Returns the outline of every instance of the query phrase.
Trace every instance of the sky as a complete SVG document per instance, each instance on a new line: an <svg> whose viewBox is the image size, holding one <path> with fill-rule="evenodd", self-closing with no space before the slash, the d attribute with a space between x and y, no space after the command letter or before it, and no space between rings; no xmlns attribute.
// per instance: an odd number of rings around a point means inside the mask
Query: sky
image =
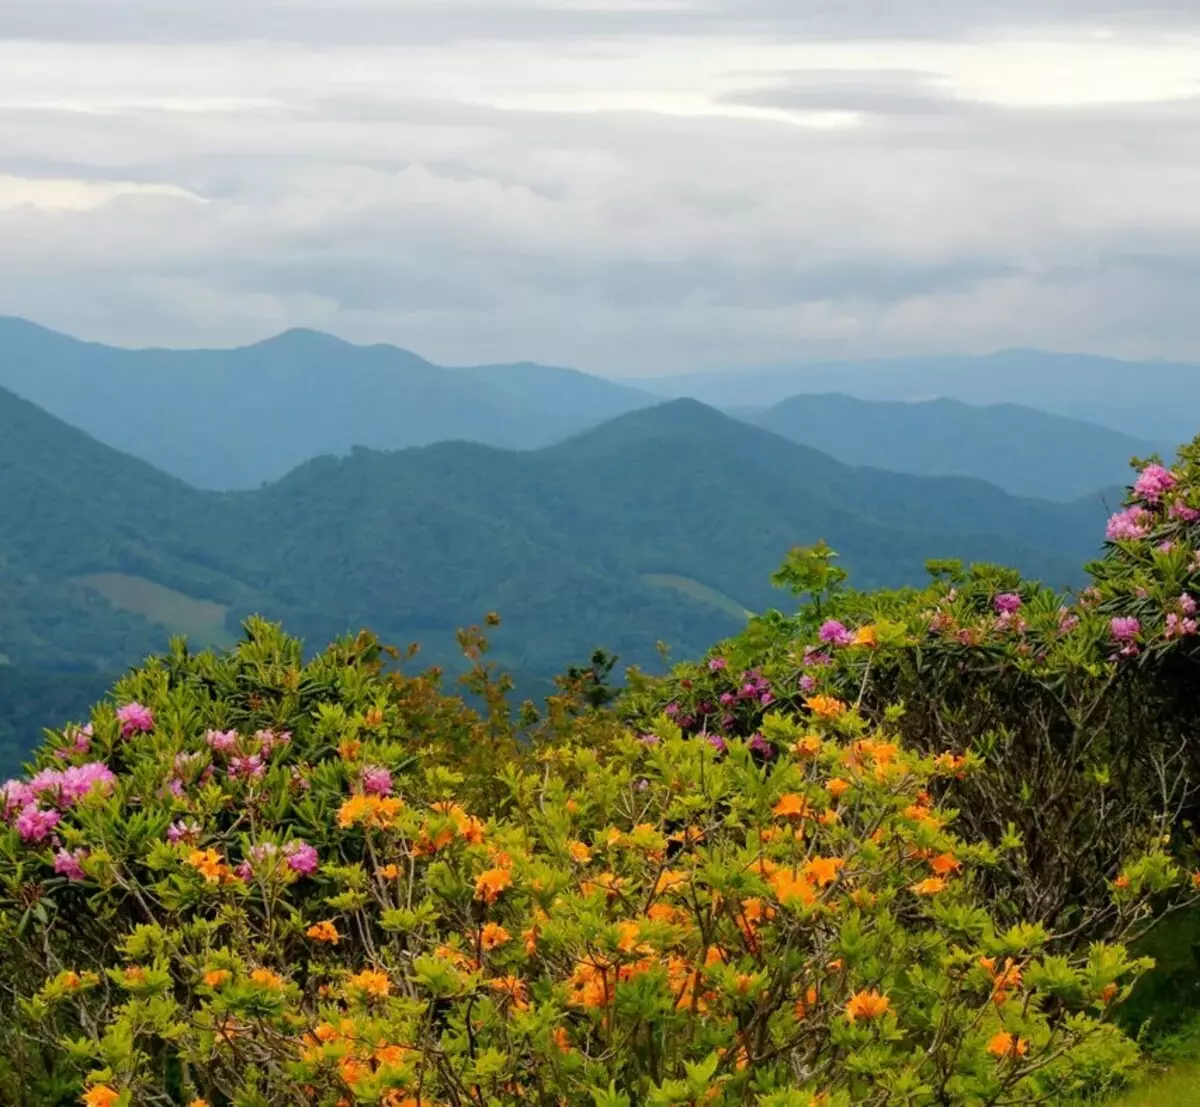
<svg viewBox="0 0 1200 1107"><path fill-rule="evenodd" d="M327 330L357 342L393 342L444 364L534 359L622 377L800 361L1032 347L1200 361L1200 0L381 0L4 0L0 5L0 310L87 338L125 345L224 346L251 342L296 325Z"/></svg>

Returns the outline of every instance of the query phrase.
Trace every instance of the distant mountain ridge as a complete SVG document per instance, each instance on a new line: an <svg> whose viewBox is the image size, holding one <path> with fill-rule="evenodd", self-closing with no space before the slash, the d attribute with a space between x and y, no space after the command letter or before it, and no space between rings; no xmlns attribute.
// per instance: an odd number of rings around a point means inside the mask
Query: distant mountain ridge
<svg viewBox="0 0 1200 1107"><path fill-rule="evenodd" d="M313 456L345 453L355 446L394 450L448 440L467 440L508 448L537 448L635 408L655 403L657 398L633 388L574 371L530 364L444 368L392 345L357 346L321 332L296 329L252 345L226 350L128 350L79 341L19 319L0 318L0 385L109 445L132 453L197 487L243 490L280 477Z"/></svg>
<svg viewBox="0 0 1200 1107"><path fill-rule="evenodd" d="M1143 439L1179 443L1195 435L1200 414L1200 365L1159 361L1125 361L1104 357L1012 349L985 355L941 355L861 361L815 362L765 368L742 367L725 372L691 373L638 380L639 386L667 397L689 396L718 407L772 406L796 395L837 392L865 400L909 401L948 398L976 405L1011 403L1029 405L1043 412L1097 423Z"/></svg>
<svg viewBox="0 0 1200 1107"><path fill-rule="evenodd" d="M1099 425L1052 415L1016 403L975 406L948 399L914 402L861 400L840 393L796 395L765 411L741 416L744 420L820 450L843 462L921 475L961 475L983 479L1015 494L1054 500L1073 500L1106 485L1123 484L1128 476L1130 459L1173 450L1173 444L1144 441Z"/></svg>

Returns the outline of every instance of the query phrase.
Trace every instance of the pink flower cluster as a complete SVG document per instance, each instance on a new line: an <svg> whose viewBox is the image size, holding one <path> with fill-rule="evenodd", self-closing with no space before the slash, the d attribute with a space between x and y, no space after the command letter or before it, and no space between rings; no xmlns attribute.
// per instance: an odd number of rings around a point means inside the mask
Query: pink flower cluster
<svg viewBox="0 0 1200 1107"><path fill-rule="evenodd" d="M64 848L56 850L54 861L54 870L56 874L65 876L70 882L76 882L84 880L86 875L81 863L89 855L86 850L80 849L73 851L69 851Z"/></svg>
<svg viewBox="0 0 1200 1107"><path fill-rule="evenodd" d="M819 631L819 637L820 641L836 647L850 646L854 641L854 634L843 624L839 620L830 619L823 623Z"/></svg>
<svg viewBox="0 0 1200 1107"><path fill-rule="evenodd" d="M1106 536L1109 541L1136 540L1146 537L1152 529L1153 517L1147 509L1138 505L1133 505L1111 516L1106 527Z"/></svg>
<svg viewBox="0 0 1200 1107"><path fill-rule="evenodd" d="M993 603L996 612L1001 616L1014 614L1022 607L1022 600L1019 594L1013 593L1002 593L995 596Z"/></svg>
<svg viewBox="0 0 1200 1107"><path fill-rule="evenodd" d="M1144 503L1155 504L1159 503L1164 495L1178 484L1178 478L1174 473L1160 465L1152 463L1143 469L1133 487L1134 495Z"/></svg>
<svg viewBox="0 0 1200 1107"><path fill-rule="evenodd" d="M271 843L262 843L251 847L248 857L237 867L236 874L247 882L260 870L267 872L273 871L276 859L281 857L288 870L300 876L311 876L319 869L319 856L315 848L303 840L296 839L285 844L282 849Z"/></svg>
<svg viewBox="0 0 1200 1107"><path fill-rule="evenodd" d="M230 779L261 780L265 774L267 760L273 751L287 745L291 740L291 732L260 729L249 739L243 739L235 729L222 731L211 729L204 736L205 742L214 753L228 757L227 774Z"/></svg>
<svg viewBox="0 0 1200 1107"><path fill-rule="evenodd" d="M363 793L378 795L391 795L393 787L393 782L391 774L386 768L377 766L365 766L362 773Z"/></svg>
<svg viewBox="0 0 1200 1107"><path fill-rule="evenodd" d="M154 715L150 708L137 702L133 702L119 708L116 714L117 720L121 725L121 737L128 738L139 733L147 733L153 730L155 725Z"/></svg>
<svg viewBox="0 0 1200 1107"><path fill-rule="evenodd" d="M196 821L189 822L182 820L177 820L167 830L167 841L172 844L177 844L181 843L194 844L198 843L202 830L201 825Z"/></svg>
<svg viewBox="0 0 1200 1107"><path fill-rule="evenodd" d="M96 788L108 792L117 778L103 762L91 762L61 770L43 769L27 782L10 780L0 787L0 807L4 820L15 826L23 841L36 843L46 840L61 819L60 811L68 809Z"/></svg>

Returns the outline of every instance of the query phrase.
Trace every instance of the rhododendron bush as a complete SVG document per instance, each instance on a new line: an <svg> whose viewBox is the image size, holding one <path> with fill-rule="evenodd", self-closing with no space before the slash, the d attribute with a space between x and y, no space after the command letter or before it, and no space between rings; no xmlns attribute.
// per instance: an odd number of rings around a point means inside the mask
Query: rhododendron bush
<svg viewBox="0 0 1200 1107"><path fill-rule="evenodd" d="M905 741L926 752L947 749L976 758L981 770L938 790L960 810L960 824L975 838L1013 848L985 877L998 917L1040 921L1085 943L1124 925L1109 892L1128 861L1166 838L1182 863L1195 867L1194 844L1186 826L1199 815L1196 784L1200 781L1200 728L1194 706L1200 690L1200 445L1191 444L1170 468L1154 462L1141 466L1125 508L1110 519L1104 556L1089 568L1093 583L1077 594L1062 593L1002 567L931 563L932 581L927 588L863 594L849 590L827 547L793 551L776 579L805 600L794 616L773 612L754 619L743 634L716 647L701 664L682 664L665 680L638 679L623 709L633 724L665 711L688 733L719 746L734 738L746 738L767 757L779 751L761 724L779 706L797 712L838 699L854 702L872 719L898 702L906 707L898 727Z"/></svg>
<svg viewBox="0 0 1200 1107"><path fill-rule="evenodd" d="M1008 861L1003 847L958 837L956 814L933 799L940 782L980 771L974 755L914 752L897 739L898 711L870 723L845 702L816 696L799 711L766 703L761 740L698 741L664 713L638 731L579 705L527 728L522 746L502 712L480 718L424 680L386 676L372 642L343 643L304 666L296 643L260 623L228 657L175 653L128 677L86 728L66 731L43 750L35 776L6 787L1 916L7 1102L271 1104L706 1103L1017 1103L1118 1079L1136 1062L1136 1049L1105 1021L1146 966L1112 943L1071 954L1040 925L997 925L980 893L980 875ZM1186 875L1159 850L1149 849L1109 889L1116 914L1130 926Z"/></svg>

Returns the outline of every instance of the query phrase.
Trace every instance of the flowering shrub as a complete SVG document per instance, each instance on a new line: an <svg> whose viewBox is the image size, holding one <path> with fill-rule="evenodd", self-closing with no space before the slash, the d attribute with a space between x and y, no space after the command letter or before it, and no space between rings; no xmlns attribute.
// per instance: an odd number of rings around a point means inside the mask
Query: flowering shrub
<svg viewBox="0 0 1200 1107"><path fill-rule="evenodd" d="M916 754L895 738L896 711L874 725L831 696L801 715L766 704L760 742L697 743L665 714L640 734L585 712L488 769L489 785L442 763L433 750L451 705L409 700L349 646L302 667L285 663L289 643L259 627L259 639L210 670L216 685L152 665L117 689L131 732L110 708L97 711L85 750L75 731L59 754L113 767L68 804L63 787L9 786L21 802L58 813L53 842L6 832L5 939L23 958L6 981L22 998L3 1034L66 1058L42 1088L96 1107L156 1102L238 1104L694 1103L834 1104L1026 1102L1119 1078L1136 1060L1136 1049L1103 1021L1145 967L1117 945L1098 944L1078 957L1055 953L1051 934L1036 924L999 928L980 901L978 876L1002 859L990 844L962 840L931 793L937 781L978 771L974 756ZM1131 917L1182 877L1163 855L1139 858L1109 890L1118 911ZM55 880L52 849L68 850L78 866Z"/></svg>
<svg viewBox="0 0 1200 1107"><path fill-rule="evenodd" d="M1082 942L1128 931L1108 892L1127 862L1168 837L1181 860L1195 865L1193 845L1185 830L1197 815L1200 739L1193 704L1200 693L1197 610L1200 596L1200 445L1191 444L1170 470L1155 462L1141 467L1125 508L1110 521L1105 555L1090 567L1093 584L1078 595L1064 595L1000 567L934 563L928 588L864 594L848 591L827 547L795 551L776 578L806 600L795 616L767 613L701 663L680 665L665 681L638 680L623 709L634 724L666 710L684 730L716 745L746 737L767 757L775 752L760 723L776 707L821 712L831 699L856 703L871 718L898 702L906 707L898 728L907 742L929 753L953 744L956 754L973 753L983 770L942 789L973 837L1014 846L1020 865L1003 863L988 873L989 889L1001 918L1037 920Z"/></svg>

